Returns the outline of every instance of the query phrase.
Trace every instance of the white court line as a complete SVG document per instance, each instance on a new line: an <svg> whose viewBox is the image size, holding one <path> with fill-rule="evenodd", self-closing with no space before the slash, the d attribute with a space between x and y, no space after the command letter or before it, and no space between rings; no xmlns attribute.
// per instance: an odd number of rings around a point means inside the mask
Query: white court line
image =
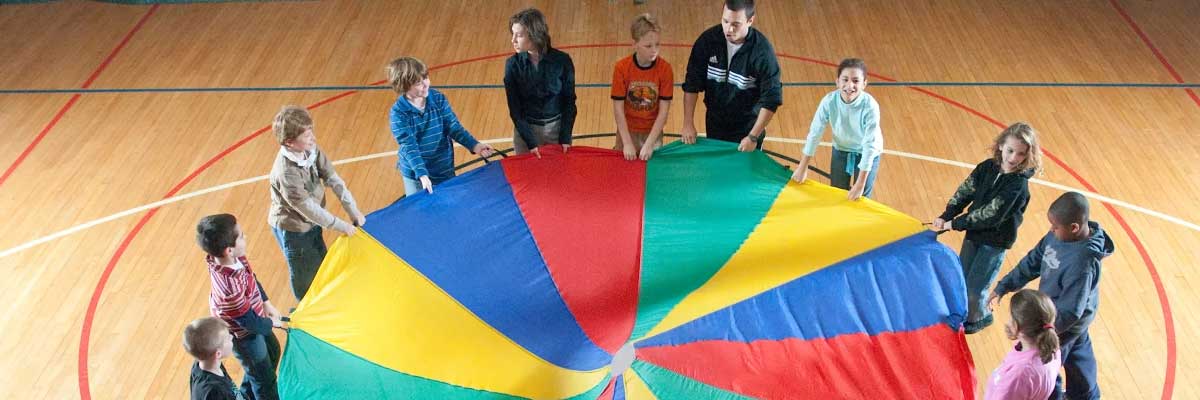
<svg viewBox="0 0 1200 400"><path fill-rule="evenodd" d="M1173 223L1195 231L1200 232L1200 225L1160 212L1085 190L1055 183L1040 179L1030 179L1031 182L1048 187L1064 191L1073 191L1081 193L1086 197L1135 211ZM908 158L971 169L975 168L975 165L961 162L905 152L885 149L882 153ZM768 137L764 140L787 143L805 144L804 140L784 138L776 138ZM827 142L822 142L820 146L832 146Z"/></svg>
<svg viewBox="0 0 1200 400"><path fill-rule="evenodd" d="M58 239L117 219L191 198L248 184L268 180L268 175L263 175L218 185L208 188L171 197L77 225L25 243L0 252L0 258L4 258L44 243ZM338 165L351 163L390 156L396 156L397 151L388 151L335 161L331 164ZM512 139L491 139L480 141L487 144L508 142Z"/></svg>
<svg viewBox="0 0 1200 400"><path fill-rule="evenodd" d="M267 180L267 174L219 185L171 197L77 225L25 243L0 252L0 258L4 258L42 244L121 218L195 197L236 187ZM1141 213L1200 232L1200 225L1166 214L1092 192L1039 179L1030 179L1033 183L1064 191L1074 191L1096 200L1118 206ZM911 153L884 149L883 153L896 156L969 169L973 169L976 165ZM392 156L396 156L397 151L389 151L350 158L333 162L334 166ZM765 141L796 144L805 144L805 140L799 139L766 137ZM507 137L480 141L489 144L511 142ZM819 146L832 147L831 142L821 142Z"/></svg>

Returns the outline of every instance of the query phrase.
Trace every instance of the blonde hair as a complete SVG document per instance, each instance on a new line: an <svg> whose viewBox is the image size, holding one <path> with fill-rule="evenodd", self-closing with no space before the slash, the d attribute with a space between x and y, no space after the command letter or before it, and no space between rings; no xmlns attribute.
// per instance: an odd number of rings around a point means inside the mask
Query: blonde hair
<svg viewBox="0 0 1200 400"><path fill-rule="evenodd" d="M305 108L293 105L289 105L283 107L276 115L272 125L272 129L278 143L282 145L288 141L295 139L309 129L313 128L313 121L311 116Z"/></svg>
<svg viewBox="0 0 1200 400"><path fill-rule="evenodd" d="M995 139L991 148L993 155L993 159L997 165L1002 165L1003 161L1001 149L1007 139L1011 137L1021 141L1028 146L1027 155L1024 161L1016 167L1016 171L1023 171L1032 170L1035 172L1041 172L1043 167L1042 160L1042 154L1039 143L1037 139L1037 132L1028 124L1024 122L1016 122L1000 133Z"/></svg>
<svg viewBox="0 0 1200 400"><path fill-rule="evenodd" d="M651 32L661 33L661 27L656 19L647 13L636 16L631 26L631 35L634 40L638 41L647 34Z"/></svg>
<svg viewBox="0 0 1200 400"><path fill-rule="evenodd" d="M397 93L402 93L406 92L414 85L425 79L428 75L428 70L426 65L421 61L412 57L402 57L391 61L387 67L388 83Z"/></svg>
<svg viewBox="0 0 1200 400"><path fill-rule="evenodd" d="M222 340L221 331L228 331L228 325L223 321L214 317L207 317L194 320L188 324L183 333L183 345L186 351L195 358L199 360L206 359L214 355L223 345Z"/></svg>

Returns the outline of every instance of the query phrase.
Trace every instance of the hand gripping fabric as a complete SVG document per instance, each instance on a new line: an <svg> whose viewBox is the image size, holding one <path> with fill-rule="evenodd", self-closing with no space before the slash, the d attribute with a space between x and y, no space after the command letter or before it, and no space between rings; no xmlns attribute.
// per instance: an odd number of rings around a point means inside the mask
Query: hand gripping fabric
<svg viewBox="0 0 1200 400"><path fill-rule="evenodd" d="M625 161L619 152L575 146L565 155L555 145L541 148L542 159L521 155L481 167L437 186L433 194L418 193L371 214L360 233L335 240L306 297L295 310L280 371L279 389L285 399L371 398L418 399L794 399L827 398L968 399L974 397L974 365L959 327L967 305L959 258L914 219L872 200L847 201L846 192L814 182L790 183L788 171L761 152L737 153L735 144L702 139L692 146L674 142L658 150L650 162Z"/></svg>

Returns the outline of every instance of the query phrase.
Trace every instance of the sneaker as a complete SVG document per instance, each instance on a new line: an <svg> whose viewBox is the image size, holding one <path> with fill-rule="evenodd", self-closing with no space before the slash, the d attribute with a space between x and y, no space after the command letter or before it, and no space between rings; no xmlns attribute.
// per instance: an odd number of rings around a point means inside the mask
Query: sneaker
<svg viewBox="0 0 1200 400"><path fill-rule="evenodd" d="M974 322L966 322L964 325L964 329L966 334L973 334L981 331L991 325L994 321L993 315L989 315L978 321Z"/></svg>

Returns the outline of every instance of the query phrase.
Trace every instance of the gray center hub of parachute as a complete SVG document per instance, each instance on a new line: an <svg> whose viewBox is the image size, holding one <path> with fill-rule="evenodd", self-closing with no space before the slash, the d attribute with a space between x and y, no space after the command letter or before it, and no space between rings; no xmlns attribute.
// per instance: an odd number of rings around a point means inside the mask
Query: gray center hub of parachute
<svg viewBox="0 0 1200 400"><path fill-rule="evenodd" d="M611 376L615 377L622 374L631 366L634 359L635 350L632 341L622 346L613 358L611 365Z"/></svg>

